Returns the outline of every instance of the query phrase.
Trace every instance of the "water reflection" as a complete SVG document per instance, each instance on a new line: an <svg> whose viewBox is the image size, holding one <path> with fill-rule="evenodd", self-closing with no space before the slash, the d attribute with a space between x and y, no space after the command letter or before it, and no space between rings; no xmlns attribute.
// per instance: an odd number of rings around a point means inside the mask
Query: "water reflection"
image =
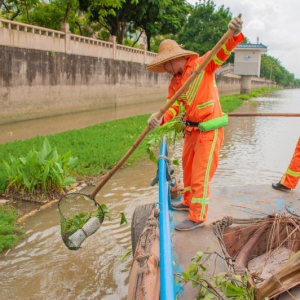
<svg viewBox="0 0 300 300"><path fill-rule="evenodd" d="M0 256L0 299L13 299L18 300L25 299L36 300L46 299L102 299L107 300L126 299L129 272L131 261L131 255L125 262L120 262L120 258L131 246L131 238L130 225L120 226L119 219L105 222L98 231L84 242L82 249L75 251L71 251L66 248L61 240L59 224L60 220L56 207L52 207L26 220L27 238L14 249ZM300 118L278 117L231 117L229 124L225 130L225 139L221 153L219 165L211 187L256 184L268 184L278 181L290 161L299 135L300 123ZM151 188L149 184L156 171L156 165L148 161L145 161L129 168L120 169L103 188L97 196L97 201L108 205L111 210L124 211L129 221L136 206L157 201L157 186ZM259 98L249 101L238 111L243 112L281 112L300 113L300 90L285 90L280 91L269 97ZM174 155L180 158L182 142L178 142ZM169 155L173 155L173 148L171 147ZM94 187L88 187L87 192L94 189Z"/></svg>

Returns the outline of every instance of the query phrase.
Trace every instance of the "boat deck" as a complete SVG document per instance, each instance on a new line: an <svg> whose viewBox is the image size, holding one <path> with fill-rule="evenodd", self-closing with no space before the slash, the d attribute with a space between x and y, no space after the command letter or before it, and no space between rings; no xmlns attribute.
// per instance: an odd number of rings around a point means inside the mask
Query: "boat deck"
<svg viewBox="0 0 300 300"><path fill-rule="evenodd" d="M208 252L216 252L222 255L222 252L218 240L213 231L213 222L220 220L226 216L243 219L258 218L277 213L291 212L300 216L300 186L294 190L286 192L278 191L273 189L271 185L249 186L211 187L211 192L208 215L208 219L204 227L199 228L189 231L176 231L174 228L177 223L188 217L188 211L170 211L170 224L172 236L173 258L175 263L174 272L180 272L185 270L191 262L191 258L195 256L197 251ZM207 280L211 276L222 271L227 271L227 266L223 260L214 255L209 258L209 266L206 272ZM180 291L180 299L195 299L197 294L197 289L186 284L184 291Z"/></svg>

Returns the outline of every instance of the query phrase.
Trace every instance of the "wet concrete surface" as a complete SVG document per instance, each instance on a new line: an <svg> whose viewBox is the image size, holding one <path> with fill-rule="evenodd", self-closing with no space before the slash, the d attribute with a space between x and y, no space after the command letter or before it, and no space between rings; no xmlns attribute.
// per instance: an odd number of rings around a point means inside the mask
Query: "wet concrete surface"
<svg viewBox="0 0 300 300"><path fill-rule="evenodd" d="M214 252L224 256L219 241L213 230L213 223L227 216L237 219L245 219L262 218L274 214L286 214L292 212L300 216L300 186L290 192L285 192L274 190L269 183L268 185L254 185L227 187L212 187L211 200L209 204L209 217L204 227L198 228L191 231L184 231L179 232L174 229L177 223L182 221L188 217L188 212L182 212L172 211L171 214L172 241L175 261L178 266L177 270L185 271L191 263L191 258L195 256L198 251L213 253ZM221 272L228 272L227 266L224 260L213 254L207 261L206 266L208 266L206 273L206 279ZM189 285L185 287L184 291L181 295L180 299L195 299L197 295L197 289Z"/></svg>
<svg viewBox="0 0 300 300"><path fill-rule="evenodd" d="M172 238L175 258L181 271L185 270L191 262L190 258L195 256L197 251L222 253L219 242L213 232L213 222L220 220L225 216L231 216L235 218L249 218L262 217L268 214L283 212L287 213L286 206L300 216L300 185L294 190L286 193L274 190L271 186L271 182L277 183L288 166L296 145L300 132L300 118L264 117L257 117L253 121L252 117L236 118L231 117L225 131L225 140L221 152L219 166L212 181L208 217L205 226L192 231L178 232L174 230L176 224L188 217L188 212L172 212ZM284 91L278 93L273 97L264 97L248 101L236 112L285 112L289 113L300 112L300 90ZM227 272L227 266L223 260L214 255L209 259L208 277L219 272ZM179 299L194 299L197 294L197 290L188 285ZM287 96L289 103L284 100L283 95ZM280 295L281 299L286 299L287 295Z"/></svg>

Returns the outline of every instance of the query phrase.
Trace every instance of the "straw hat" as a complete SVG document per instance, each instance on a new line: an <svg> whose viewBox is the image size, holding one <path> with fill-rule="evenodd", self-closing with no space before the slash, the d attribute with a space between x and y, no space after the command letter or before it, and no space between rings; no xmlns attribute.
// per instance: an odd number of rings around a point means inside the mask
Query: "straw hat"
<svg viewBox="0 0 300 300"><path fill-rule="evenodd" d="M153 71L151 72L165 73L166 71L163 66L163 63L170 60L180 57L189 56L194 56L198 57L199 55L195 52L190 51L182 49L183 48L179 45L178 45L176 41L169 39L165 39L167 40L162 41L159 47L158 54L153 60L146 68L148 70Z"/></svg>

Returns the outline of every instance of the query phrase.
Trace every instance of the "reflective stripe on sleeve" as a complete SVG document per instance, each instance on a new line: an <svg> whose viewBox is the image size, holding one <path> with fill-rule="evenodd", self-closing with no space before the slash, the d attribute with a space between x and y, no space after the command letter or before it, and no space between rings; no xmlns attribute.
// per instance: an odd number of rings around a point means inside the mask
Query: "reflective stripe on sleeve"
<svg viewBox="0 0 300 300"><path fill-rule="evenodd" d="M214 105L214 100L211 100L209 101L197 106L197 108L200 109L198 110L203 109L209 106Z"/></svg>

